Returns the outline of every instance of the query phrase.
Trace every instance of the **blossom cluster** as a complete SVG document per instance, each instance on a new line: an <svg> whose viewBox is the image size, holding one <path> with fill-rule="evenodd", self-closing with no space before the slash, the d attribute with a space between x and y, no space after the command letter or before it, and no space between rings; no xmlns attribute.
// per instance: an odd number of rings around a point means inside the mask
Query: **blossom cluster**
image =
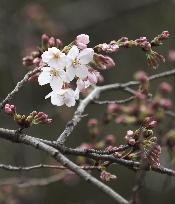
<svg viewBox="0 0 175 204"><path fill-rule="evenodd" d="M45 98L51 98L51 102L53 105L60 106L65 105L69 107L74 106L79 97L80 92L82 92L91 85L95 85L98 81L100 76L100 73L92 67L91 63L93 62L94 56L94 51L92 48L88 48L87 46L89 42L89 36L85 34L81 34L76 37L75 41L61 50L56 47L49 47L48 50L44 51L41 56L42 60L44 64L38 77L38 81L41 86L47 84L49 84L52 90ZM113 66L115 65L112 60ZM76 88L72 88L76 86Z"/></svg>
<svg viewBox="0 0 175 204"><path fill-rule="evenodd" d="M117 52L122 48L132 48L136 47L141 49L145 54L147 58L148 65L154 68L158 68L159 64L165 61L164 57L157 52L153 51L153 47L156 46L162 45L165 40L169 38L169 31L163 31L160 35L156 36L152 41L148 41L146 37L141 37L135 40L130 40L126 37L121 37L120 39L111 41L110 43L105 43L99 44L92 48L87 47L90 41L88 34L80 34L69 44L64 47L62 41L58 38L50 37L45 34L42 35L41 40L41 46L38 47L36 51L33 51L30 55L23 58L23 65L28 66L40 67L42 72L32 75L28 80L31 81L38 79L39 84L42 86L49 83L52 91L44 98L51 98L51 102L53 105L60 106L65 105L69 107L74 106L76 102L79 98L81 92L88 92L87 88L91 86L103 81L103 78L101 74L98 70L107 70L114 67L115 63L113 59L107 54Z"/></svg>

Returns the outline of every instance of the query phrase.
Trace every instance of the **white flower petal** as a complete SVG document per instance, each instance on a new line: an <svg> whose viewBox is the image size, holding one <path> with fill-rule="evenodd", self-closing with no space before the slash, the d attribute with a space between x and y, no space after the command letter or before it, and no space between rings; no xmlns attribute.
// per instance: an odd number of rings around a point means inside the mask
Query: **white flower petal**
<svg viewBox="0 0 175 204"><path fill-rule="evenodd" d="M71 59L74 59L78 56L79 52L79 48L78 50L77 46L73 45L75 46L72 46L72 47L69 51L67 55L67 57Z"/></svg>
<svg viewBox="0 0 175 204"><path fill-rule="evenodd" d="M75 75L75 71L76 71L74 67L73 66L69 66L68 68L67 66L66 73L66 78L68 81L72 81L74 79Z"/></svg>
<svg viewBox="0 0 175 204"><path fill-rule="evenodd" d="M80 78L81 79L83 79L87 77L88 75L88 68L85 66L80 66L75 69L76 73L76 76Z"/></svg>
<svg viewBox="0 0 175 204"><path fill-rule="evenodd" d="M48 52L50 52L56 54L61 51L59 49L55 47L50 47L52 48L48 48Z"/></svg>
<svg viewBox="0 0 175 204"><path fill-rule="evenodd" d="M50 67L44 67L40 69L44 72L50 72L52 68Z"/></svg>
<svg viewBox="0 0 175 204"><path fill-rule="evenodd" d="M46 84L50 83L52 77L51 77L49 72L42 71L44 72L41 72L38 78L38 81L41 86Z"/></svg>
<svg viewBox="0 0 175 204"><path fill-rule="evenodd" d="M83 64L87 64L93 60L94 50L91 48L85 48L87 49L83 49L80 53L78 57L80 63Z"/></svg>
<svg viewBox="0 0 175 204"><path fill-rule="evenodd" d="M50 92L47 96L46 94L45 99L47 99L52 96L53 92L54 91Z"/></svg>
<svg viewBox="0 0 175 204"><path fill-rule="evenodd" d="M59 77L53 77L51 81L50 80L50 85L53 91L54 90L60 90L62 88L63 84L63 80Z"/></svg>
<svg viewBox="0 0 175 204"><path fill-rule="evenodd" d="M42 52L44 53L41 55L43 62L48 63L48 62L51 58L52 57L51 53L48 52L48 51L44 51L46 52Z"/></svg>
<svg viewBox="0 0 175 204"><path fill-rule="evenodd" d="M71 107L71 106L75 106L75 104L76 102L74 97L71 97L67 95L64 97L64 104L65 102L66 106Z"/></svg>
<svg viewBox="0 0 175 204"><path fill-rule="evenodd" d="M52 94L51 98L51 102L53 105L62 106L64 103L63 97L57 94L57 93L53 93L55 94Z"/></svg>
<svg viewBox="0 0 175 204"><path fill-rule="evenodd" d="M66 63L67 62L62 61L64 60L51 58L48 62L48 65L55 68L63 69L65 67Z"/></svg>
<svg viewBox="0 0 175 204"><path fill-rule="evenodd" d="M63 70L59 70L59 74L60 78L64 81L66 80L66 72Z"/></svg>

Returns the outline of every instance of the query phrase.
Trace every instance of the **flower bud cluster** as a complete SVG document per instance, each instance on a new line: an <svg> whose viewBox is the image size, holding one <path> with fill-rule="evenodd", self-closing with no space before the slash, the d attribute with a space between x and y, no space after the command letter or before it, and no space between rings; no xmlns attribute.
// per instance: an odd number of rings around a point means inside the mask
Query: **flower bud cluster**
<svg viewBox="0 0 175 204"><path fill-rule="evenodd" d="M162 44L164 40L167 40L168 39L170 35L168 31L163 31L160 35L156 36L151 42L151 45L154 46L158 46Z"/></svg>
<svg viewBox="0 0 175 204"><path fill-rule="evenodd" d="M50 124L52 121L53 120L49 118L48 115L43 112L39 112L35 111L31 112L28 116L19 114L16 111L16 107L14 105L6 104L5 104L4 108L4 112L9 115L13 117L15 122L22 128L27 128L33 125L42 124Z"/></svg>
<svg viewBox="0 0 175 204"><path fill-rule="evenodd" d="M142 71L141 71L136 74L135 73L135 78L140 81L140 84L139 91L135 91L134 95L135 99L127 105L123 104L113 104L115 103L108 104L106 110L104 118L104 123L109 123L110 121L114 121L118 124L127 124L125 125L133 124L138 125L143 124L144 121L146 117L149 117L154 118L155 122L154 120L149 124L150 126L156 124L155 120L159 123L163 120L165 116L165 112L172 109L173 105L171 99L167 98L168 94L172 92L172 87L169 83L165 82L160 83L159 87L155 95L156 96L150 98L149 89L149 81L147 75Z"/></svg>

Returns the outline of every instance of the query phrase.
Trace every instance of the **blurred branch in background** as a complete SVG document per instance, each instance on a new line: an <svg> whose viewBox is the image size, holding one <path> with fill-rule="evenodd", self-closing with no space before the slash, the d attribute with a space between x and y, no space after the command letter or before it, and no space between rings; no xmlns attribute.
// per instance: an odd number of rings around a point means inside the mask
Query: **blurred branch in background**
<svg viewBox="0 0 175 204"><path fill-rule="evenodd" d="M133 10L138 9L142 9L147 6L151 6L155 4L156 3L160 2L160 0L134 0L130 1L126 0L118 1L114 0L110 0L110 2L105 0L91 0L87 1L80 1L72 2L62 6L59 13L58 17L59 21L63 22L64 25L67 31L81 29L85 27L91 26L98 23L115 17L125 13L130 12Z"/></svg>

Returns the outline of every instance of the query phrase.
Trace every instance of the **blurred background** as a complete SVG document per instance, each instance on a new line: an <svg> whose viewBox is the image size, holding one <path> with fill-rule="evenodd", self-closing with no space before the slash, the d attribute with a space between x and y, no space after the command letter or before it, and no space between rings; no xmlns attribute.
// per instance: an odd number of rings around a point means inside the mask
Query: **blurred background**
<svg viewBox="0 0 175 204"><path fill-rule="evenodd" d="M158 48L159 52L164 55L166 59L166 63L160 66L158 70L152 70L147 66L144 54L138 49L124 49L112 56L116 63L116 68L102 73L105 78L104 84L116 82L126 82L133 79L133 73L141 69L150 74L156 73L173 68L173 63L168 60L168 51L175 49L175 28L174 24L175 14L175 0L169 0L71 0L12 0L0 0L0 99L2 100L7 94L24 75L28 69L22 65L22 58L28 54L40 44L40 38L43 33L60 38L65 45L73 40L78 34L85 33L90 36L90 46L105 42L125 36L129 37L129 39L135 39L141 36L146 36L149 40L164 30L168 30L171 34L170 38L162 47ZM47 186L39 187L20 188L7 186L0 187L0 203L17 204L26 204L30 203L37 204L59 203L64 204L98 204L114 203L107 196L102 194L99 190L79 179L75 177L60 180ZM44 97L50 90L47 86L41 87L36 83L29 83L14 97L13 102L17 107L18 111L25 114L35 110L46 112L53 120L53 124L46 126L37 126L25 131L29 134L42 138L55 139L63 130L67 121L71 118L75 109L73 108L57 108L52 105L49 100L45 100ZM144 187L142 191L142 199L145 204L163 203L175 204L175 180L164 175L159 175L152 172L147 174ZM0 163L19 165L33 165L39 163L47 163L54 164L54 161L48 159L47 155L23 145L13 144L0 140ZM84 118L80 124L69 138L67 146L77 147L83 142L89 142L90 140L87 130L86 125L88 118L94 117L100 120L103 116L105 109L105 105L99 106L93 104L85 110L89 117ZM135 180L135 173L121 166L115 165L110 170L118 176L117 181L112 181L109 185L126 198L130 198L131 194L131 190ZM58 172L46 170L37 170L27 173L21 172L16 173L6 172L0 169L0 181L6 178L45 177ZM128 127L119 126L114 123L105 128L99 140L107 133L112 133L117 135L117 143L119 144L123 141L122 137L123 133ZM10 128L17 128L14 122L9 117L2 114L0 120L1 127ZM167 166L169 163L169 157L164 150L162 163ZM123 96L120 92L117 96L113 94L108 97L118 98ZM172 85L175 81L171 78ZM156 89L156 82L153 87Z"/></svg>

